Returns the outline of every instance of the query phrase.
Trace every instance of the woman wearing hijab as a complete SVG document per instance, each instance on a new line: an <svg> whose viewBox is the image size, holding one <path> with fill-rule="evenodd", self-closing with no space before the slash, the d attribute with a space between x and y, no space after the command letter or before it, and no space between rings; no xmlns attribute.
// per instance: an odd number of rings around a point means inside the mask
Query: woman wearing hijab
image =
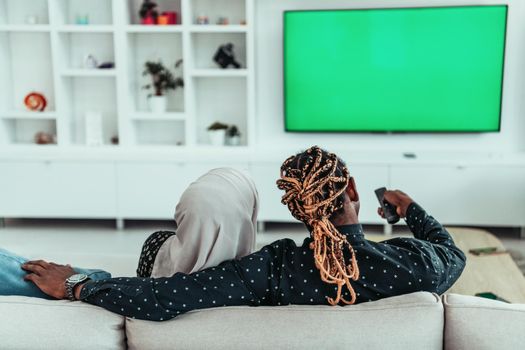
<svg viewBox="0 0 525 350"><path fill-rule="evenodd" d="M155 232L144 243L137 270L137 277L168 277L178 272L191 273L213 266L230 259L238 259L254 251L256 238L256 224L258 209L258 195L253 181L241 171L229 168L218 168L210 171L189 185L181 197L175 211L176 232L164 231ZM17 295L50 299L56 299L44 293L33 283L24 279L27 273L20 267L29 261L0 248L0 295ZM74 268L74 273L86 275L92 282L112 278L110 273L100 270Z"/></svg>

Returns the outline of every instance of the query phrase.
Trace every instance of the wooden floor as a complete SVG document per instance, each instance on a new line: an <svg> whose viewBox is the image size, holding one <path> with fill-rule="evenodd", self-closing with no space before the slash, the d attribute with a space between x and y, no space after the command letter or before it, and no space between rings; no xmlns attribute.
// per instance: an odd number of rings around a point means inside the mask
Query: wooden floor
<svg viewBox="0 0 525 350"><path fill-rule="evenodd" d="M505 249L499 239L487 231L475 229L455 228L447 228L458 246L464 251L467 256L467 265L461 277L448 292L467 295L474 295L477 293L490 292L512 303L525 303L525 277L508 253L493 255L477 256L468 252L470 249L492 247L496 247L502 250Z"/></svg>

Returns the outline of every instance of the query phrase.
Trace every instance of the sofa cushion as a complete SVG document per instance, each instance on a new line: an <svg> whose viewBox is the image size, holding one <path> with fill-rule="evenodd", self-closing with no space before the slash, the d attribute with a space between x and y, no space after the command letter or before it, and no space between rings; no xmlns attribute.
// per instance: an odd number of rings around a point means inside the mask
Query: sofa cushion
<svg viewBox="0 0 525 350"><path fill-rule="evenodd" d="M523 348L525 343L525 304L510 304L483 298L453 294L449 294L443 297L445 312L445 349L498 349L498 350Z"/></svg>
<svg viewBox="0 0 525 350"><path fill-rule="evenodd" d="M317 306L256 307L225 307L193 311L178 317L172 321L156 322L126 319L127 342L130 349L314 349L341 349L345 348L364 349L442 349L443 333L443 309L439 297L430 293L421 292L345 307Z"/></svg>
<svg viewBox="0 0 525 350"><path fill-rule="evenodd" d="M53 301L27 297L4 296L0 298L0 349L125 349L124 318L94 306L80 302L60 301Z"/></svg>

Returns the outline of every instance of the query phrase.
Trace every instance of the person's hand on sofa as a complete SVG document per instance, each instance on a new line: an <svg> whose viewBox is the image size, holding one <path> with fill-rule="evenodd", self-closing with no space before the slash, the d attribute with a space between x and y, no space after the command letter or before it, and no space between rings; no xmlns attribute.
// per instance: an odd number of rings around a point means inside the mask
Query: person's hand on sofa
<svg viewBox="0 0 525 350"><path fill-rule="evenodd" d="M57 299L67 299L65 280L76 273L70 265L61 265L40 260L29 261L22 265L22 269L28 272L24 279L32 282L43 292L48 295Z"/></svg>
<svg viewBox="0 0 525 350"><path fill-rule="evenodd" d="M397 214L402 218L406 217L406 213L408 208L413 201L414 203L413 199L403 192L399 190L387 190L384 194L384 199L393 205L397 207ZM381 217L385 218L382 208L378 208L378 213Z"/></svg>

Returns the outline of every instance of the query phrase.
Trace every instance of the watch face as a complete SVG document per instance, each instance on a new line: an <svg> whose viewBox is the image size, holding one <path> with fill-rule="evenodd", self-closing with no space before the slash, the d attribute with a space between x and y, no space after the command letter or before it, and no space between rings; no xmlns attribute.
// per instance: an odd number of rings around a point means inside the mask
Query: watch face
<svg viewBox="0 0 525 350"><path fill-rule="evenodd" d="M69 282L74 283L80 282L88 278L88 276L84 274L75 274L68 278L68 280Z"/></svg>

